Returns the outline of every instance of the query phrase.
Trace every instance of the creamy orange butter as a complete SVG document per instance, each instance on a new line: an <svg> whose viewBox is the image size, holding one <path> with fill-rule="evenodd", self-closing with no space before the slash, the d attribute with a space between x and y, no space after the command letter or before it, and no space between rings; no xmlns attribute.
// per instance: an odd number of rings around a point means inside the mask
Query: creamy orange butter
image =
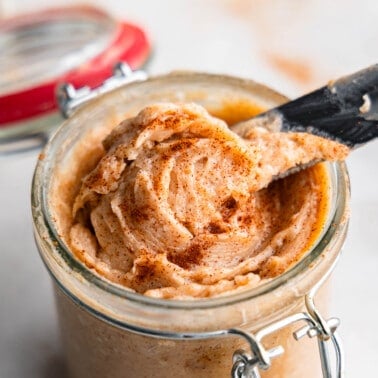
<svg viewBox="0 0 378 378"><path fill-rule="evenodd" d="M254 351L246 340L261 332L268 326L308 311L306 298L323 284L335 264L346 234L348 215L348 178L344 163L319 164L280 180L275 176L314 151L327 151L330 159L336 159L344 147L301 135L267 134L263 129L251 130L233 124L287 101L285 97L255 82L232 77L195 73L175 73L128 85L103 96L78 110L68 119L48 145L37 165L32 194L36 243L46 266L54 279L57 309L69 374L71 378L178 377L230 377L234 352L240 348L253 357ZM134 120L139 131L152 124L153 112L159 120L192 113L191 119L206 124L207 135L199 125L197 135L182 131L155 141L147 137L124 161L124 169L118 179L112 170L103 169L104 177L115 185L108 193L92 193L101 180L90 180L102 159L116 159L117 144L124 137L117 125L134 117L145 107L150 109ZM317 342L312 338L294 339L292 334L305 324L301 320L270 334L261 341L265 350L282 345L285 353L272 359L269 369L260 373L263 378L318 378L321 374ZM141 173L153 183L166 174L169 180L167 199L157 208L173 212L180 225L190 233L186 248L173 243L169 232L166 241L170 249L159 254L150 239L156 235L153 226L144 235L141 225L149 224L138 211L142 200L149 203L162 191L157 185L152 191L133 191L133 201L127 201L128 207L120 206L122 186L136 188L137 178ZM155 248L145 248L144 259L156 261L159 256L175 268L176 276L158 275L158 279L147 279L151 272L148 265L137 281L135 273L142 270L142 251L136 249L125 255L103 242L91 219L96 214L101 221L101 203L110 205L110 218L105 211L102 221L121 230L119 251L123 251L129 242L122 234L126 229L123 224L135 231L135 242ZM206 159L195 165L196 176L204 183L201 187L181 171L190 169L182 154L193 155L193 149L206 140L224 152L228 142L231 149L222 158L209 149L199 153L224 170L206 170ZM205 203L198 216L189 216L181 203L170 199L183 196L190 199L192 194L174 186L180 176L180 185L191 184L198 193L191 209ZM172 169L152 164L158 152L186 137L196 142L167 155ZM169 117L159 103L199 103L213 115L226 121L232 132L213 119L202 108L174 105L164 107L171 113ZM316 296L316 307L327 320L328 285L323 285ZM192 250L190 244L202 238L215 241L202 249L203 255L190 255L177 253ZM253 173L268 183L261 189L243 181ZM264 241L249 250L240 241L244 230L246 244L258 233ZM209 282L215 269L230 276ZM242 249L230 248L233 232ZM147 154L156 175L145 167ZM151 217L164 224L166 218L153 213ZM260 258L261 262L249 271L245 267ZM221 174L235 175L236 181L222 179ZM238 328L246 337L227 333ZM73 238L74 229L81 227L84 232ZM268 251L269 244L275 247L261 259L258 254ZM237 157L243 156L242 167L237 164ZM170 273L163 264L160 272ZM171 285L174 277L181 285ZM135 143L139 133L131 136ZM215 212L205 211L211 205ZM302 226L308 221L313 227ZM222 232L227 226L230 234ZM218 257L226 257L223 264ZM135 177L128 175L134 169ZM288 153L279 154L281 148ZM162 241L158 231L156 239Z"/></svg>
<svg viewBox="0 0 378 378"><path fill-rule="evenodd" d="M136 117L125 120L105 138L94 162L77 177L72 200L72 217L67 223L63 237L79 259L102 275L137 292L153 297L183 299L215 296L255 287L265 281L282 273L301 257L321 232L328 211L327 178L324 166L320 164L278 180L274 179L292 167L315 160L343 160L348 154L347 147L319 137L303 133L274 133L261 128L247 129L240 127L229 128L225 122L209 115L200 105L163 103L150 106L142 110Z"/></svg>

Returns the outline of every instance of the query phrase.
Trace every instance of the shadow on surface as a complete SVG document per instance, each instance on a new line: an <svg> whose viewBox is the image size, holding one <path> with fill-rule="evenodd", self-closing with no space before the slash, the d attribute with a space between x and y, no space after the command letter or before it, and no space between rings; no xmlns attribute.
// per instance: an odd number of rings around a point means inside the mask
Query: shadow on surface
<svg viewBox="0 0 378 378"><path fill-rule="evenodd" d="M47 358L44 365L41 370L42 373L41 378L68 378L68 373L67 369L63 355L61 355L55 354L57 355L52 355Z"/></svg>

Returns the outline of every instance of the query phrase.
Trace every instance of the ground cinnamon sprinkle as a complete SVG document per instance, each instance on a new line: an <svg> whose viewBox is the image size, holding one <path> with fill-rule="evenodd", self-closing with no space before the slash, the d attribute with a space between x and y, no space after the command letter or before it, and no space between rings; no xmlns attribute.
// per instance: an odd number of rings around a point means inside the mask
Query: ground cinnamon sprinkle
<svg viewBox="0 0 378 378"><path fill-rule="evenodd" d="M216 223L212 222L210 222L207 228L209 233L214 234L220 234L226 232L226 230L220 225Z"/></svg>
<svg viewBox="0 0 378 378"><path fill-rule="evenodd" d="M237 201L231 196L230 196L222 203L220 213L221 211L222 216L224 221L227 221L235 212L237 208Z"/></svg>
<svg viewBox="0 0 378 378"><path fill-rule="evenodd" d="M187 249L181 253L168 253L168 260L179 266L184 269L189 269L194 266L200 264L201 260L203 256L203 246L197 244L193 244Z"/></svg>
<svg viewBox="0 0 378 378"><path fill-rule="evenodd" d="M146 207L138 207L132 209L130 214L133 221L134 222L140 222L145 221L147 220L149 216ZM126 211L127 211L126 205L122 208Z"/></svg>
<svg viewBox="0 0 378 378"><path fill-rule="evenodd" d="M127 286L140 293L171 298L189 295L195 297L223 294L226 286L233 290L239 287L248 288L281 273L303 256L322 231L328 211L328 182L326 168L321 164L271 183L281 173L292 167L317 159L343 159L348 151L336 143L312 135L269 132L265 129L239 130L237 126L231 130L223 121L212 117L200 106L193 104L160 104L147 107L135 118L123 121L104 141L104 153L96 168L85 177L76 197L73 230L77 224L86 229L86 239L77 233L71 239L71 247L78 257L109 279ZM234 122L237 108L231 108ZM243 106L242 118L248 109ZM84 245L89 241L92 249Z"/></svg>

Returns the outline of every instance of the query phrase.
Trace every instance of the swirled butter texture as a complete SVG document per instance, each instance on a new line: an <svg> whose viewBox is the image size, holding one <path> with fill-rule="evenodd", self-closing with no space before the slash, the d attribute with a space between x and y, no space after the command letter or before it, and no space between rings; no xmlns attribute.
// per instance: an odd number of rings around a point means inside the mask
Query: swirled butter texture
<svg viewBox="0 0 378 378"><path fill-rule="evenodd" d="M104 152L96 167L84 176L73 205L73 223L70 230L69 245L79 258L100 274L139 293L154 297L179 299L208 297L226 294L255 286L282 273L300 259L321 232L328 208L326 170L321 163L281 179L274 179L291 168L316 160L342 160L348 155L348 148L335 142L304 133L290 133L270 132L262 128L247 129L229 128L225 122L212 116L200 105L163 103L144 108L136 117L124 120L103 142Z"/></svg>

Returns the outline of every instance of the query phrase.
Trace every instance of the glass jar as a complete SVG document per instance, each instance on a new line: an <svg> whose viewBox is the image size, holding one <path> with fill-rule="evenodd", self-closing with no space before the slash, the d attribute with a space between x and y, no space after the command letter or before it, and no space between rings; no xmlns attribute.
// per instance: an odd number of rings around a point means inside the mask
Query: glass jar
<svg viewBox="0 0 378 378"><path fill-rule="evenodd" d="M349 187L346 166L342 163L326 163L330 184L329 193L331 206L323 232L313 246L298 263L283 274L251 290L214 298L187 301L154 299L130 291L99 276L73 256L63 239L69 225L71 194L77 190L73 179L79 172L79 160L84 159L90 166L95 161L100 140L124 118L135 115L144 106L161 101L197 102L216 115L231 114L230 109L237 109L238 119L227 119L234 122L286 101L285 97L256 82L226 76L181 72L132 83L102 95L75 111L56 133L41 155L35 173L32 192L32 208L36 242L43 260L53 279L61 331L70 373L76 378L171 377L229 377L232 371L233 377L318 377L331 371L325 347L331 343L340 358L341 353L335 330L339 322L334 318L326 320L320 315L326 308L328 293L326 288L319 289L328 278L339 255L347 231ZM77 143L84 138L88 141L84 146ZM56 218L67 219L57 226ZM339 359L337 369L342 371L342 361ZM316 305L313 297L317 292ZM319 359L319 347L322 364Z"/></svg>
<svg viewBox="0 0 378 378"><path fill-rule="evenodd" d="M0 154L8 154L41 147L49 137L51 130L62 122L55 96L55 88L59 83L68 82L93 88L97 86L111 74L112 68L118 61L124 61L134 68L139 67L145 63L149 55L150 45L146 35L139 27L115 19L105 12L93 6L72 6L41 10L34 13L20 15L4 20L0 23L0 48L2 52L0 63Z"/></svg>

